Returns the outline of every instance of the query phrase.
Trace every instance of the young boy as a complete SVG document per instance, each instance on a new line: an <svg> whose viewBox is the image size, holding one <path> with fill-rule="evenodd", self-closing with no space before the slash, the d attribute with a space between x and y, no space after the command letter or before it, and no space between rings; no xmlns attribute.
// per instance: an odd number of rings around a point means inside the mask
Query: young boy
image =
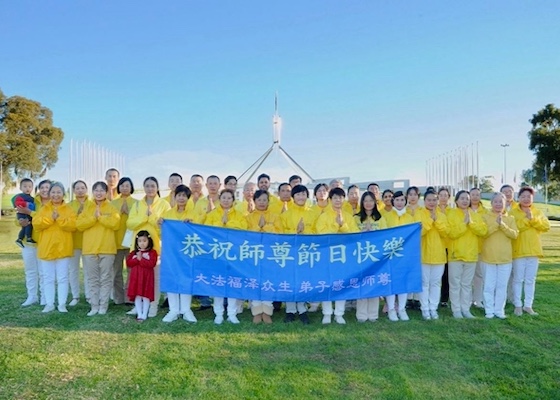
<svg viewBox="0 0 560 400"><path fill-rule="evenodd" d="M31 195L33 188L33 180L25 178L20 181L20 189L23 193L18 194L12 198L12 203L14 207L21 207L28 208L32 211L35 211L34 199ZM26 238L28 243L37 243L32 238L32 231L31 216L23 213L17 213L17 219L25 219L29 220L29 224L26 226L21 228L16 243L19 247L24 248L23 239Z"/></svg>

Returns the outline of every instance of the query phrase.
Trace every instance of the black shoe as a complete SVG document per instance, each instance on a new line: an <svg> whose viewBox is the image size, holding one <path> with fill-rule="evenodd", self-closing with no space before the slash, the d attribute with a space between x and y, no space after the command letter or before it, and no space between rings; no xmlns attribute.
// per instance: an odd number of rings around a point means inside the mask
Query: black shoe
<svg viewBox="0 0 560 400"><path fill-rule="evenodd" d="M448 302L441 302L440 305L440 307L445 308L449 307L448 306Z"/></svg>
<svg viewBox="0 0 560 400"><path fill-rule="evenodd" d="M37 244L35 243L38 243L31 238L27 238L27 243Z"/></svg>
<svg viewBox="0 0 560 400"><path fill-rule="evenodd" d="M419 310L421 309L421 305L419 300L413 300L413 309L415 310Z"/></svg>
<svg viewBox="0 0 560 400"><path fill-rule="evenodd" d="M22 240L20 239L19 239L15 241L16 245L23 249L25 247Z"/></svg>
<svg viewBox="0 0 560 400"><path fill-rule="evenodd" d="M212 308L212 306L210 305L201 305L196 309L194 310L197 311L202 311L207 310Z"/></svg>
<svg viewBox="0 0 560 400"><path fill-rule="evenodd" d="M273 304L273 310L276 311L280 311L281 309L282 302L274 301Z"/></svg>
<svg viewBox="0 0 560 400"><path fill-rule="evenodd" d="M302 324L307 325L311 324L310 323L307 313L304 313L299 315L299 318L302 323Z"/></svg>
<svg viewBox="0 0 560 400"><path fill-rule="evenodd" d="M161 307L161 308L165 308L168 309L169 307L169 303L167 297L162 304Z"/></svg>
<svg viewBox="0 0 560 400"><path fill-rule="evenodd" d="M406 309L412 309L414 308L414 304L413 300L410 299L406 301Z"/></svg>
<svg viewBox="0 0 560 400"><path fill-rule="evenodd" d="M285 323L289 323L294 321L295 319L295 314L293 313L286 313L286 315L284 321Z"/></svg>

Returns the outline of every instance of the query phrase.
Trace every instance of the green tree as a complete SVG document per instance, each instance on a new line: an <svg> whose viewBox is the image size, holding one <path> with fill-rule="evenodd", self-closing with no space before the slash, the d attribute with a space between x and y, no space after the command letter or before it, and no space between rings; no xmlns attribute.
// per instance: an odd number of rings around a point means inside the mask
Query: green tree
<svg viewBox="0 0 560 400"><path fill-rule="evenodd" d="M52 111L46 107L42 106L39 102L18 96L6 97L0 89L0 162L2 166L4 181L9 183L12 178L27 176L35 179L44 175L46 171L54 166L58 159L58 153L64 134L61 129L53 126Z"/></svg>
<svg viewBox="0 0 560 400"><path fill-rule="evenodd" d="M528 132L529 142L529 149L533 151L535 155L535 159L532 166L535 178L544 178L546 172L548 183L560 180L560 109L556 108L553 104L548 104L541 110L532 117L529 121L532 125L532 129Z"/></svg>
<svg viewBox="0 0 560 400"><path fill-rule="evenodd" d="M535 188L544 195L545 191L544 167L540 167L537 169L531 169L523 170L521 174L522 181L520 186L531 186ZM560 197L560 183L558 180L554 181L549 180L545 183L548 185L548 196L549 200L558 200Z"/></svg>
<svg viewBox="0 0 560 400"><path fill-rule="evenodd" d="M480 178L475 175L471 175L463 178L461 187L466 187L470 189L472 187L476 187L480 188L481 192L486 193L490 193L494 192L493 184L489 178L485 177ZM474 186L473 184L474 181Z"/></svg>

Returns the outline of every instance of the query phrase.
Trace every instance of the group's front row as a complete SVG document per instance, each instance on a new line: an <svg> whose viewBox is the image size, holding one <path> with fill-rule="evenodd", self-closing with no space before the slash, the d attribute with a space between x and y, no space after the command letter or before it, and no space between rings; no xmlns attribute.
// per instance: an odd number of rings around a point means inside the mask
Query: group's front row
<svg viewBox="0 0 560 400"><path fill-rule="evenodd" d="M468 191L459 191L455 197L455 209L438 202L438 193L429 189L424 196L424 207L418 205L419 190L411 186L406 193L385 191L382 195L390 194L390 200L382 202L374 192L363 192L358 204L346 202L343 188L333 188L323 197L329 188L321 183L314 190L317 204L310 206L308 189L302 185L289 186L288 196L280 199L263 190L257 190L251 198L235 203L235 192L226 188L214 199L209 196L193 198L189 187L182 185L175 187L170 201L159 197L157 179L149 177L144 180L145 197L137 201L131 198L133 187L129 178L122 178L117 189L121 197L109 202L107 184L99 181L93 185L93 200L84 196L69 204L64 202L64 189L60 183L50 184L45 190L40 183L34 211L24 208L17 210L32 216L33 240L37 242L38 278L31 273L29 259L33 246L25 246L23 252L29 293L30 280L38 279L44 313L55 310L55 282L58 289L58 311L66 312L69 280L81 257L83 263L86 299L92 307L87 316L106 314L111 294L116 304L122 303L122 284L115 286L117 276L122 282L122 261L125 255L129 279L126 294L135 306L130 312L140 321L156 316L160 298L158 253L160 249L160 227L163 220L168 219L236 229L296 234L331 234L373 230L421 222L422 293L413 294L400 293L386 297L386 311L390 321L409 320L405 305L409 297L419 298L422 317L427 320L438 318L443 272L448 267L449 297L454 318L472 318L473 279L477 270L482 279L483 305L487 318L503 318L509 280L512 275L512 296L516 314L536 314L532 309L538 260L543 255L539 235L550 228L547 218L533 204L533 188L523 187L519 192L519 203L509 203L502 193L493 194L490 210L473 203ZM171 322L182 316L187 322L197 322L191 308L192 295L166 293L170 309L162 321ZM239 299L227 299L215 297L213 303L216 324L222 324L226 309L228 322L237 324L243 301ZM376 321L379 316L379 298L356 300L356 317L359 322ZM345 324L346 301L322 301L323 324L331 323L333 313L338 324ZM294 321L297 313L302 324L310 323L306 312L318 309L316 304L287 302L284 322ZM253 323L270 323L275 304L265 301L251 301ZM78 302L79 292L72 288L72 306ZM30 221L18 217L19 226L25 227ZM24 305L32 304L38 300L29 296Z"/></svg>

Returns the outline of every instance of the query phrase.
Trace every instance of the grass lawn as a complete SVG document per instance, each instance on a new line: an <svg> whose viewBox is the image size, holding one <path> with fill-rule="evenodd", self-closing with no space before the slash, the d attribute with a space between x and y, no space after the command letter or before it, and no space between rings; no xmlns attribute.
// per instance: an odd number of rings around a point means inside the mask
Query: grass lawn
<svg viewBox="0 0 560 400"><path fill-rule="evenodd" d="M283 324L283 312L273 316L274 324L253 326L248 309L241 316L241 325L214 326L210 310L198 313L199 322L191 326L182 320L167 325L161 322L164 312L140 325L125 314L126 306L111 306L107 316L86 317L88 308L83 301L67 314L53 313L42 315L40 305L24 309L18 306L26 298L21 258L13 241L17 232L12 220L1 219L0 224L0 282L2 293L0 314L0 399L192 399L306 399L408 399L560 399L560 274L560 224L556 224L544 238L546 256L541 262L537 287L535 309L541 314L537 317L512 315L512 305L507 306L508 320L486 320L481 310L475 309L476 320L454 320L447 309L442 310L440 321L422 321L419 312L410 311L411 321L391 323L384 316L376 323L358 324L353 311L346 314L347 325L322 326L320 314L311 314L312 325L304 326L299 323Z"/></svg>

